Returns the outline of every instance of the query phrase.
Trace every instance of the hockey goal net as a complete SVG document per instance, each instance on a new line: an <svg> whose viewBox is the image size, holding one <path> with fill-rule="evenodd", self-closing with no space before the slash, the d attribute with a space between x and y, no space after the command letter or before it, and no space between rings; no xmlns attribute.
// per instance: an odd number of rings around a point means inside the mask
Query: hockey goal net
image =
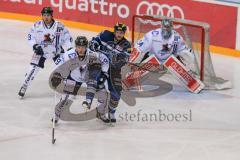
<svg viewBox="0 0 240 160"><path fill-rule="evenodd" d="M209 24L201 22L183 19L174 18L170 18L174 24L174 28L183 38L188 47L192 49L194 54L194 58L189 61L188 64L191 64L192 67L190 67L199 77L201 81L203 81L206 86L206 89L222 89L231 88L231 83L228 81L216 76L213 65L211 57L209 50L209 43L210 45L209 36L209 31L210 27ZM132 23L132 43L134 44L140 39L148 32L161 27L161 21L168 17L158 16L134 15Z"/></svg>

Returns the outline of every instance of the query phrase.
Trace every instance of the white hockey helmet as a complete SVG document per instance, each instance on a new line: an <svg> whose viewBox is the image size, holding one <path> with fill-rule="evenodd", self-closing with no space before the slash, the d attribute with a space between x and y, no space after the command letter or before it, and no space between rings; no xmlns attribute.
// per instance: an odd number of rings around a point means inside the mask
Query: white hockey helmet
<svg viewBox="0 0 240 160"><path fill-rule="evenodd" d="M163 19L161 23L162 33L161 33L164 39L169 39L171 37L173 28L173 24L172 20L168 19Z"/></svg>

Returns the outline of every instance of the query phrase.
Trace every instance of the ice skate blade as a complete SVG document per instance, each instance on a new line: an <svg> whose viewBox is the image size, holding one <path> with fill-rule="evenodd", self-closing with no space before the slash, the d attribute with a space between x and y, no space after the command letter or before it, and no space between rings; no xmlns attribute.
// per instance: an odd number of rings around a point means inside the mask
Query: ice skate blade
<svg viewBox="0 0 240 160"><path fill-rule="evenodd" d="M24 98L24 96L22 96L18 95L19 100L23 100Z"/></svg>

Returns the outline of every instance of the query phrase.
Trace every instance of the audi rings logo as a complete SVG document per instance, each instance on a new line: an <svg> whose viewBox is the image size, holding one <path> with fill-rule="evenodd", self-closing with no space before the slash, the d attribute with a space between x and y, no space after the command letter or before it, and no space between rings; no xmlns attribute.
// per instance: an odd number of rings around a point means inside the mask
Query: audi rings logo
<svg viewBox="0 0 240 160"><path fill-rule="evenodd" d="M150 3L147 1L142 1L137 7L136 13L138 14L136 15L144 15L142 14L150 15L154 15L165 16L173 18L179 18L183 19L185 18L183 10L179 6L173 5L175 6L169 6L168 4Z"/></svg>

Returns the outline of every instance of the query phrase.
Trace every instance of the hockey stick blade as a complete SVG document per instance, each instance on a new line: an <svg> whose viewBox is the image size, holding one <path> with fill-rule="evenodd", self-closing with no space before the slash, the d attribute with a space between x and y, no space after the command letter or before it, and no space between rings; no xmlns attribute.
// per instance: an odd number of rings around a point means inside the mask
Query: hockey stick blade
<svg viewBox="0 0 240 160"><path fill-rule="evenodd" d="M53 127L52 132L52 144L55 144L56 140L55 135L55 129Z"/></svg>

